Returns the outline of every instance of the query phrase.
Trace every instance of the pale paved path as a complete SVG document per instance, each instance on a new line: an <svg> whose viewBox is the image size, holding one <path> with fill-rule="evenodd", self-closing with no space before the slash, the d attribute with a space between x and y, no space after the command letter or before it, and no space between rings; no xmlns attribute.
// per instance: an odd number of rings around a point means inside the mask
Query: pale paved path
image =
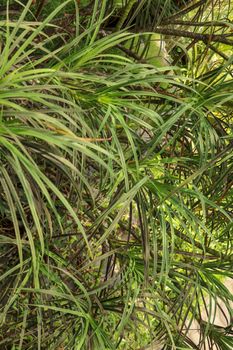
<svg viewBox="0 0 233 350"><path fill-rule="evenodd" d="M212 318L211 322L218 326L224 327L229 326L230 322L230 316L224 303L222 300L218 300L220 307L218 305L216 308L216 313L214 319ZM190 327L190 331L188 332L188 336L199 349L200 350L208 350L209 348L207 342L206 343L204 347L204 345L199 347L200 333L200 327L198 323L199 322L193 321ZM149 346L144 348L139 349L141 350L161 350L162 346L158 343L154 343ZM230 279L226 279L225 283L225 286L231 293L233 296L233 281ZM206 312L205 311L204 307L203 306L202 314L202 318L204 321L208 321L208 317ZM214 310L214 300L212 303L212 310ZM216 350L217 348L212 346L211 350ZM206 300L207 306L210 300ZM233 303L231 303L232 307L233 309Z"/></svg>
<svg viewBox="0 0 233 350"><path fill-rule="evenodd" d="M226 327L230 325L230 316L225 305L223 301L218 299L219 306L216 307L216 314L214 318L214 314L211 321L211 322L218 326L222 327ZM191 324L191 329L188 334L190 339L192 340L194 344L198 345L199 341L199 330L200 328L198 323L194 321L192 326ZM225 283L225 286L230 292L233 296L233 281L230 279L226 279ZM204 308L203 307L202 314L202 318L204 321L208 321L208 317L206 312ZM206 343L204 347L204 345L199 349L201 350L205 348L207 350L209 349L207 342ZM212 309L213 311L215 307L215 303L213 300L212 305ZM209 304L209 300L206 300L207 304L208 306ZM210 350L214 350L218 348L214 347ZM231 305L233 309L233 304L231 301Z"/></svg>

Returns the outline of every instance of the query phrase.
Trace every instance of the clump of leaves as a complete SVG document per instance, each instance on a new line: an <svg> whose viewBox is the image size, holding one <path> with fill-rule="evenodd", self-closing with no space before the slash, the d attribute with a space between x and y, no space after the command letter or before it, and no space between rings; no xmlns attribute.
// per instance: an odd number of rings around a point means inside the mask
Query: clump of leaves
<svg viewBox="0 0 233 350"><path fill-rule="evenodd" d="M139 35L127 31L111 32L102 31L106 10L106 1L97 2L89 19L75 16L73 31L62 30L54 21L73 3L68 1L58 7L42 21L29 21L28 14L32 4L30 0L20 13L17 21L11 20L6 9L6 20L1 22L0 94L1 120L0 128L1 158L0 166L1 226L1 318L0 348L5 349L135 349L149 346L163 349L188 348L201 348L206 342L229 350L231 346L232 293L223 285L226 278L232 279L232 247L230 239L232 231L232 91L231 87L232 59L226 60L206 74L192 80L192 75L170 66L158 67L145 61L137 62L136 57L122 54L122 48ZM215 320L215 314L223 301L224 305L225 324L220 331ZM200 340L193 342L190 330L195 321L199 325Z"/></svg>

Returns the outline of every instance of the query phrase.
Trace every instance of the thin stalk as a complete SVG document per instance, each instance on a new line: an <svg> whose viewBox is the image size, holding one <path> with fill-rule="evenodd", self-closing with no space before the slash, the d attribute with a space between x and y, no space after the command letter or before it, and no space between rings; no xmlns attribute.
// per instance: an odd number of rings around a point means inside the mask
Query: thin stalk
<svg viewBox="0 0 233 350"><path fill-rule="evenodd" d="M132 8L137 1L138 0L130 0L126 5L124 9L124 11L121 17L120 17L118 22L116 26L116 31L122 30L121 29L130 12Z"/></svg>

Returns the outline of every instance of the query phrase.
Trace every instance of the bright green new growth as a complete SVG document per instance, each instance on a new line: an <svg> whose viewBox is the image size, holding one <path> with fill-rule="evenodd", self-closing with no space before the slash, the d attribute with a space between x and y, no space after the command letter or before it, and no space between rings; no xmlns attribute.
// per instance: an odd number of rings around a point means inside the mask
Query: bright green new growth
<svg viewBox="0 0 233 350"><path fill-rule="evenodd" d="M145 60L150 64L155 66L156 67L160 68L164 67L169 66L169 56L166 50L165 45L165 41L161 40L161 36L158 34L144 34L136 36L133 40L128 41L125 45L126 48L131 50L136 53L140 58Z"/></svg>

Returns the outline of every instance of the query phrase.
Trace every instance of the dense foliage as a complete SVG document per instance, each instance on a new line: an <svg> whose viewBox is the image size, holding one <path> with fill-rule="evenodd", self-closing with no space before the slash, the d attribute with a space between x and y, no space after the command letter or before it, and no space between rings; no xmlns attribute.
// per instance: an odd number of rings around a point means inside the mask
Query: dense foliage
<svg viewBox="0 0 233 350"><path fill-rule="evenodd" d="M226 286L232 284L233 176L233 112L232 47L233 43L232 6L228 0L183 1L167 0L38 1L3 1L0 10L0 234L0 306L0 349L102 350L119 349L212 349L231 350L233 346L232 327L233 314L232 309L233 296ZM218 312L225 321L220 324L215 320ZM192 332L194 326L199 330L194 340Z"/></svg>

